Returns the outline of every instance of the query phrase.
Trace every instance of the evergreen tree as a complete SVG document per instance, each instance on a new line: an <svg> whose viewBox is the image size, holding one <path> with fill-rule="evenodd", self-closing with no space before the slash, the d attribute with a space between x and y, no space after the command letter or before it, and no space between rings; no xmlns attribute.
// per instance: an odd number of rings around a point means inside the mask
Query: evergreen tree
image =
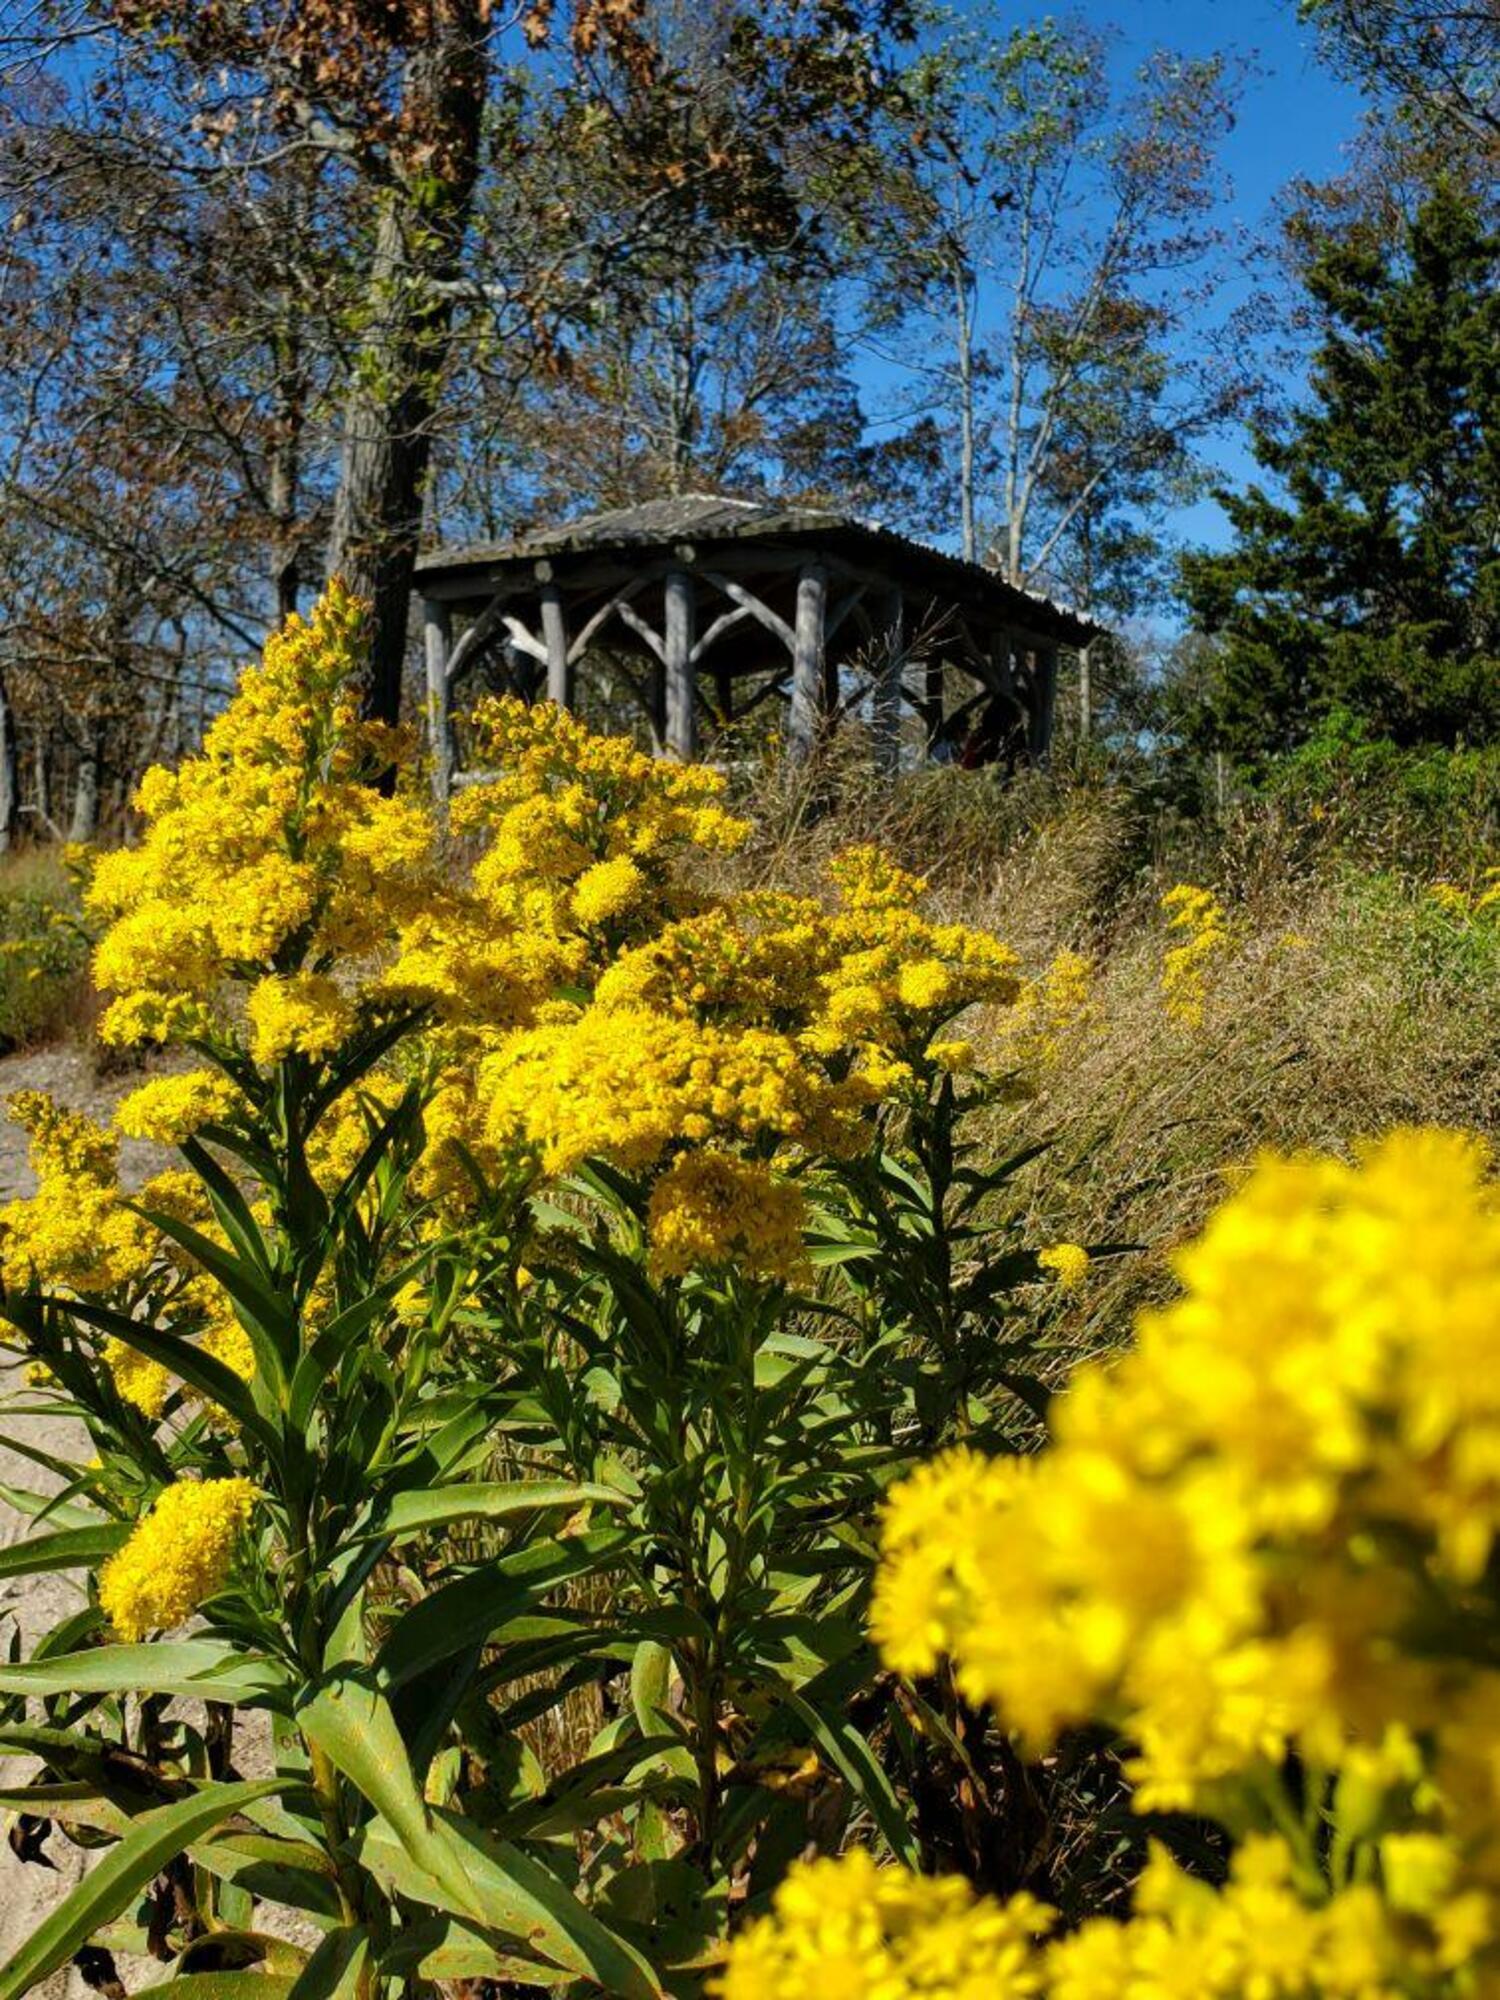
<svg viewBox="0 0 1500 2000"><path fill-rule="evenodd" d="M1391 242L1359 221L1336 231L1304 215L1296 243L1305 255L1304 281L1321 335L1311 370L1311 400L1283 427L1254 430L1255 455L1279 489L1220 495L1235 534L1229 551L1194 555L1183 565L1186 599L1201 629L1224 636L1223 668L1211 702L1220 746L1251 762L1301 741L1322 714L1343 706L1398 742L1474 742L1500 735L1500 240L1475 198L1439 178Z"/></svg>

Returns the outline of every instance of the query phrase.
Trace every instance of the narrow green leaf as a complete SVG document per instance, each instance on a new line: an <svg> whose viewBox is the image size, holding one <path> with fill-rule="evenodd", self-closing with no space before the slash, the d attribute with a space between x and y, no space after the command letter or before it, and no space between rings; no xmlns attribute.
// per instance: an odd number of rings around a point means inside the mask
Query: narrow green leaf
<svg viewBox="0 0 1500 2000"><path fill-rule="evenodd" d="M126 1345L166 1367L235 1419L240 1428L256 1436L275 1458L280 1458L280 1441L255 1406L246 1384L227 1366L197 1346L175 1334L166 1333L110 1309L86 1301L70 1299L67 1306L69 1315L121 1340Z"/></svg>
<svg viewBox="0 0 1500 2000"><path fill-rule="evenodd" d="M273 1284L272 1260L262 1232L242 1192L233 1179L197 1138L190 1136L180 1142L180 1151L207 1190L219 1222L240 1256L258 1271L269 1287Z"/></svg>
<svg viewBox="0 0 1500 2000"><path fill-rule="evenodd" d="M659 1642L647 1639L640 1643L633 1658L630 1677L630 1692L633 1711L643 1737L649 1737L657 1730L662 1715L667 1713L672 1657L668 1648Z"/></svg>
<svg viewBox="0 0 1500 2000"><path fill-rule="evenodd" d="M288 2000L294 1983L293 1975L244 1970L179 1975L139 1989L142 1995L150 1994L152 2000Z"/></svg>
<svg viewBox="0 0 1500 2000"><path fill-rule="evenodd" d="M297 1720L304 1733L387 1822L409 1857L457 1901L451 1905L459 1914L472 1914L462 1869L454 1864L447 1844L437 1837L430 1811L416 1784L406 1748L387 1700L366 1676L347 1674L335 1676L297 1704Z"/></svg>
<svg viewBox="0 0 1500 2000"><path fill-rule="evenodd" d="M511 1482L445 1486L397 1494L379 1509L363 1535L395 1538L462 1519L498 1519L520 1512L559 1507L577 1508L592 1503L620 1506L627 1504L624 1496L614 1489L602 1485L555 1480L525 1480Z"/></svg>
<svg viewBox="0 0 1500 2000"><path fill-rule="evenodd" d="M107 1524L107 1519L97 1508L68 1500L62 1496L44 1494L0 1483L0 1501L27 1518L48 1520L59 1528L82 1528Z"/></svg>
<svg viewBox="0 0 1500 2000"><path fill-rule="evenodd" d="M635 1536L616 1530L604 1530L512 1552L444 1585L400 1615L381 1648L376 1663L382 1686L395 1689L500 1630L510 1619L541 1604L549 1592L562 1582L612 1566L634 1545Z"/></svg>
<svg viewBox="0 0 1500 2000"><path fill-rule="evenodd" d="M222 1641L190 1640L105 1646L29 1663L0 1664L0 1692L39 1696L152 1692L202 1698L232 1705L253 1705L285 1689L285 1672L270 1659L248 1655Z"/></svg>
<svg viewBox="0 0 1500 2000"><path fill-rule="evenodd" d="M419 1865L389 1828L375 1822L361 1832L357 1845L360 1860L379 1880L412 1899L471 1920L529 1947L535 1954L600 1988L612 2000L662 2000L662 1990L650 1966L631 1946L598 1920L556 1876L525 1852L439 1810L433 1814L433 1828L446 1849L446 1870L463 1884L457 1896Z"/></svg>
<svg viewBox="0 0 1500 2000"><path fill-rule="evenodd" d="M326 1935L298 1977L292 1990L292 2000L354 2000L370 1961L370 1940L364 1926L341 1926Z"/></svg>
<svg viewBox="0 0 1500 2000"><path fill-rule="evenodd" d="M270 1282L249 1260L231 1254L200 1231L161 1211L139 1210L146 1220L182 1247L213 1277L227 1294L256 1347L257 1363L277 1382L281 1384L295 1357L296 1319L289 1303L273 1289Z"/></svg>
<svg viewBox="0 0 1500 2000"><path fill-rule="evenodd" d="M146 1813L133 1823L130 1833L109 1851L0 1968L0 2000L17 2000L65 1963L102 1926L120 1915L144 1886L183 1849L240 1810L247 1802L279 1789L280 1779L270 1779L248 1783L213 1785L184 1799Z"/></svg>
<svg viewBox="0 0 1500 2000"><path fill-rule="evenodd" d="M119 1549L133 1532L129 1523L110 1523L92 1527L71 1528L0 1547L0 1578L12 1577L95 1567Z"/></svg>
<svg viewBox="0 0 1500 2000"><path fill-rule="evenodd" d="M921 1861L918 1845L883 1768L863 1736L843 1717L823 1714L818 1707L791 1689L784 1689L780 1697L805 1725L809 1735L865 1805L893 1856L909 1868L920 1869Z"/></svg>

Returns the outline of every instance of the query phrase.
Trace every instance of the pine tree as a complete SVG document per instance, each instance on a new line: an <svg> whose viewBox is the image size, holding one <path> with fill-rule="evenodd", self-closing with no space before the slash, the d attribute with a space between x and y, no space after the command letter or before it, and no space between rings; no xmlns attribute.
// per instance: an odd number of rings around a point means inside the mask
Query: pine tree
<svg viewBox="0 0 1500 2000"><path fill-rule="evenodd" d="M1212 700L1220 746L1251 762L1301 741L1322 715L1344 707L1398 742L1477 742L1500 735L1500 240L1475 198L1439 178L1392 243L1361 222L1335 230L1305 215L1299 227L1306 289L1321 336L1310 374L1311 399L1284 428L1253 431L1255 455L1278 489L1219 495L1235 534L1230 550L1193 555L1184 565L1185 595L1200 628L1224 637L1222 678Z"/></svg>

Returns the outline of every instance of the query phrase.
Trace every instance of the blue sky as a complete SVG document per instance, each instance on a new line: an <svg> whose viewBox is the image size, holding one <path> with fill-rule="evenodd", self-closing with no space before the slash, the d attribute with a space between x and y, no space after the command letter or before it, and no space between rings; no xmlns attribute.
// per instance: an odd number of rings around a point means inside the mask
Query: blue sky
<svg viewBox="0 0 1500 2000"><path fill-rule="evenodd" d="M1234 188L1229 214L1252 230L1264 220L1278 193L1295 177L1326 179L1341 171L1363 107L1361 97L1318 60L1313 30L1299 21L1294 0L1138 0L1087 0L1077 10L1094 24L1115 29L1121 37L1121 60L1130 64L1155 46L1170 46L1195 55L1230 49L1253 61L1239 120L1222 155ZM1211 500L1184 511L1174 526L1184 538L1216 544L1224 540L1225 522ZM1221 439L1215 458L1231 484L1253 476L1254 463L1238 433Z"/></svg>
<svg viewBox="0 0 1500 2000"><path fill-rule="evenodd" d="M1154 49L1165 48L1195 56L1225 51L1250 63L1237 124L1220 154L1233 188L1222 219L1255 233L1264 224L1277 195L1294 178L1326 179L1341 172L1362 111L1362 99L1318 60L1314 32L1298 20L1296 0L1061 0L1054 8L1017 6L1013 17L1019 22L1051 12L1063 18L1078 18L1111 35L1120 76L1127 79ZM1182 509L1172 523L1174 535L1198 543L1223 544L1224 517L1211 501ZM1228 484L1238 484L1253 475L1254 465L1239 432L1220 438L1211 456Z"/></svg>

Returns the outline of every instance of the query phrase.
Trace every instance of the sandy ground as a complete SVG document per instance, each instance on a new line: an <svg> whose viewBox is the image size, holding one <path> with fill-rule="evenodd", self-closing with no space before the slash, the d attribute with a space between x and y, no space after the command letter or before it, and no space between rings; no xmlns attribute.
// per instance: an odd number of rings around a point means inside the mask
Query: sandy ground
<svg viewBox="0 0 1500 2000"><path fill-rule="evenodd" d="M8 1844L0 1848L0 1965L79 1879L90 1857L55 1829L44 1846L53 1868L20 1862ZM99 1081L82 1051L58 1049L0 1058L0 1102L15 1091L37 1089L102 1118L139 1076ZM20 1625L25 1653L36 1638L81 1601L79 1590L69 1578L41 1577L0 1581L0 1643L7 1643L13 1620ZM4 1418L3 1431L64 1459L87 1454L83 1431L60 1418ZM0 1116L0 1200L26 1194L32 1188L24 1134ZM0 1440L0 1484L40 1491L54 1490L57 1482L42 1468ZM127 1141L121 1147L122 1176L128 1181L142 1180L164 1162L159 1149ZM35 1990L50 2000L83 2000L90 1991L73 1970L58 1974ZM0 1546L12 1543L35 1530L24 1517L0 1500ZM119 1968L132 1990L161 1976L163 1968L146 1963ZM18 1782L27 1767L21 1762L0 1759L7 1782ZM256 1758L237 1752L236 1762L244 1771Z"/></svg>

